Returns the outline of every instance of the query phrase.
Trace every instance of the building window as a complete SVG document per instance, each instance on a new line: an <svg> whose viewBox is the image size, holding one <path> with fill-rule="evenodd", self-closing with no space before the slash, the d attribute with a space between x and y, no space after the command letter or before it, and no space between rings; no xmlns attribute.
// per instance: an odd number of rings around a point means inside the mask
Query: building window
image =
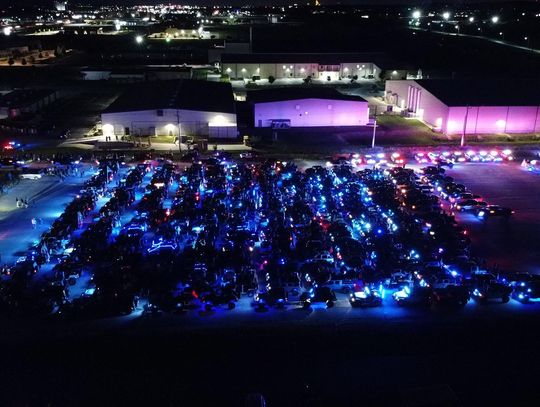
<svg viewBox="0 0 540 407"><path fill-rule="evenodd" d="M157 116L159 117L163 117L164 113L163 115L163 111L164 110L160 109L158 110L157 111Z"/></svg>

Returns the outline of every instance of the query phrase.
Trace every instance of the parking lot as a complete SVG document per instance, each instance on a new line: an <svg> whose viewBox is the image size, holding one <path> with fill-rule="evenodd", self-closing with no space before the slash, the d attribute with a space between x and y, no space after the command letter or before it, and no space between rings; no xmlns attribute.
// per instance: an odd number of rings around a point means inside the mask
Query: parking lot
<svg viewBox="0 0 540 407"><path fill-rule="evenodd" d="M525 271L540 275L540 241L536 238L540 232L540 212L538 208L538 201L540 197L540 174L528 172L517 163L491 164L481 164L469 163L447 171L448 174L471 189L475 193L482 195L491 203L507 206L516 210L510 221L492 220L488 222L482 222L470 215L458 216L459 221L464 223L471 231L471 236L473 240L473 252L479 256L487 259L492 263L498 263L502 271Z"/></svg>
<svg viewBox="0 0 540 407"><path fill-rule="evenodd" d="M24 256L29 247L39 240L40 235L48 229L52 223L62 212L63 208L79 191L81 185L90 174L89 172L82 179L79 174L66 177L62 182L58 176L44 176L38 180L23 179L6 193L0 196L0 226L1 230L0 247L1 263L11 264L15 262L19 256ZM16 199L29 201L28 208L17 207ZM34 228L31 223L32 218L41 219Z"/></svg>
<svg viewBox="0 0 540 407"><path fill-rule="evenodd" d="M16 368L3 380L21 391L37 375L41 379L34 385L35 397L62 403L71 401L90 386L103 389L88 396L88 401L103 402L103 394L126 394L118 390L133 386L154 391L164 383L176 391L160 390L165 400L198 399L200 404L239 405L248 392L261 392L276 405L291 405L311 396L323 404L340 388L345 401L351 387L364 392L367 404L394 405L421 391L482 404L486 389L499 378L488 375L500 365L493 357L501 346L511 347L516 360L522 360L535 350L534 334L525 339L513 333L528 329L540 310L540 303L526 303L506 289L509 284L493 276L502 292L483 302L481 294L485 292L463 257L492 272L534 271L535 257L522 257L521 252L532 252L535 244L517 235L531 235L539 225L531 196L537 196L536 175L511 162L458 164L444 173L456 181L437 184L443 177L435 170L419 172L426 164L406 164L417 172L387 167L374 172L367 156L352 171L342 159L334 163L300 160L290 163L216 156L180 166L165 159L104 159L83 164L95 167L84 175L22 181L0 199L4 215L3 263L27 258L2 279L3 328L0 341L9 354L4 361L7 366L32 359L36 374ZM438 184L448 190L459 182L491 204L509 205L516 212L509 219L497 218L482 220L472 213L455 212L457 225L448 216L454 210L436 189ZM519 376L520 363L504 364L504 371L521 380L506 380L506 388L531 390L532 383ZM25 192L37 202L26 209L15 207L15 195ZM313 366L334 366L327 377L309 374ZM122 379L99 375L101 365L121 372ZM468 298L453 295L449 287L467 284ZM278 390L265 380L267 373L284 378ZM43 226L32 229L28 212L43 218ZM493 391L490 400L519 400L515 396L508 398L501 391ZM43 297L35 288L64 287ZM196 345L208 349L205 355L186 352ZM127 397L135 403L144 397L138 389ZM32 345L37 339L48 351L39 353ZM419 297L407 292L404 287L429 293ZM509 194L500 193L500 183L511 186ZM414 373L403 375L403 366L415 366ZM336 298L329 296L321 287L332 287ZM17 350L12 348L14 337L20 338ZM159 360L169 361L164 371ZM287 287L283 298L279 287Z"/></svg>

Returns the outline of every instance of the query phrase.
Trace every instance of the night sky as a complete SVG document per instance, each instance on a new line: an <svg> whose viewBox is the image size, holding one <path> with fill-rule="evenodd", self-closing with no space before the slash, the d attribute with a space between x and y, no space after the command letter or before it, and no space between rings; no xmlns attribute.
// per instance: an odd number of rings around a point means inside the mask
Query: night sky
<svg viewBox="0 0 540 407"><path fill-rule="evenodd" d="M85 1L69 1L69 3L76 4L90 4L94 5L107 4L129 5L138 4L165 4L169 3L174 4L211 5L219 4L246 5L272 5L295 4L293 3L304 4L308 1L296 0L250 0L252 1L242 0L219 1L203 0L171 1L159 0L87 0ZM391 4L408 4L422 7L428 6L434 3L440 3L440 2L425 0L416 1L406 0L347 0L343 1L333 0L322 0L321 4L357 4L361 5L372 4L376 5ZM40 4L45 5L53 3L53 0L0 0L0 6L30 4ZM486 2L484 0L461 0L451 1L446 2L449 6L453 5L460 6L472 3ZM501 2L507 0L492 0L492 2ZM531 2L537 2L537 0L528 0Z"/></svg>

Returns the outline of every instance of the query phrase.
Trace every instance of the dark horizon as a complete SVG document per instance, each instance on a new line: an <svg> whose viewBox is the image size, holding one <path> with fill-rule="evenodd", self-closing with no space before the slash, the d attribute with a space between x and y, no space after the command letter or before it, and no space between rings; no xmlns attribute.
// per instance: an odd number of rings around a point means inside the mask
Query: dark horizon
<svg viewBox="0 0 540 407"><path fill-rule="evenodd" d="M314 1L300 3L294 0L288 1L270 1L258 0L250 1L234 0L228 3L220 3L204 0L192 0L167 3L159 0L149 0L145 1L135 0L89 0L81 2L68 1L69 4L76 5L90 5L94 6L107 5L132 6L137 5L153 5L162 4L183 5L206 6L246 6L250 5L257 6L287 6L295 4L305 5ZM538 0L521 0L517 1L497 0L487 1L483 0L451 1L446 2L425 0L416 2L412 2L408 0L347 0L343 1L335 0L322 0L322 5L332 6L336 5L349 6L383 6L387 5L392 6L429 7L433 6L462 7L471 4L478 4L525 3L540 3ZM20 0L16 2L6 0L2 0L0 3L3 7L39 5L39 6L55 4L53 0Z"/></svg>

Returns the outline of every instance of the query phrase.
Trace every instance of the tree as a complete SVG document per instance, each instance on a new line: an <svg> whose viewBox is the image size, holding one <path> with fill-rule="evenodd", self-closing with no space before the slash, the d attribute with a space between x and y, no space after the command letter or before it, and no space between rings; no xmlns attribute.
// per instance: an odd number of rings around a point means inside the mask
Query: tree
<svg viewBox="0 0 540 407"><path fill-rule="evenodd" d="M40 52L39 51L38 58L42 59L43 58L43 54Z"/></svg>
<svg viewBox="0 0 540 407"><path fill-rule="evenodd" d="M270 75L268 78L268 82L271 84L275 82L275 77Z"/></svg>
<svg viewBox="0 0 540 407"><path fill-rule="evenodd" d="M8 63L10 66L14 65L15 62L13 58L9 58Z"/></svg>
<svg viewBox="0 0 540 407"><path fill-rule="evenodd" d="M27 61L26 58L22 58L21 60L21 64L23 65L27 65Z"/></svg>
<svg viewBox="0 0 540 407"><path fill-rule="evenodd" d="M36 63L34 62L36 61L34 56L33 55L29 57L29 62L32 64Z"/></svg>
<svg viewBox="0 0 540 407"><path fill-rule="evenodd" d="M312 77L313 76L309 75L307 77L303 79L304 83L306 84L310 84L312 81Z"/></svg>

